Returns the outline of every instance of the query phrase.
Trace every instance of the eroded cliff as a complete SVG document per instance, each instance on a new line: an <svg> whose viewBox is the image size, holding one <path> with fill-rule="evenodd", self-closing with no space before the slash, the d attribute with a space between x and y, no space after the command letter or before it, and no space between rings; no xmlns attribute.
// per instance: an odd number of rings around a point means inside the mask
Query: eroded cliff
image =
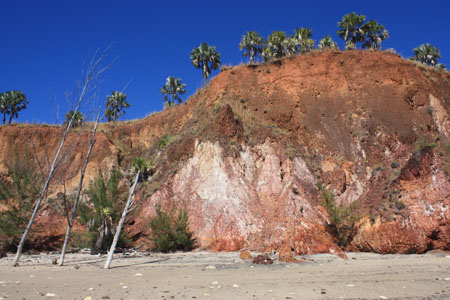
<svg viewBox="0 0 450 300"><path fill-rule="evenodd" d="M319 52L255 66L244 65L224 70L204 89L200 90L184 104L139 120L114 124L102 124L87 175L87 181L91 180L99 168L109 168L116 164L126 173L132 160L139 156L154 160L154 176L140 186L137 196L138 207L126 228L137 243L150 235L149 218L155 214L155 206L186 206L190 216L190 226L200 246L216 250L236 250L244 248L261 251L275 249L288 245L297 253L339 252L341 248L382 253L399 253L422 252L432 249L450 249L450 85L448 72L440 71L407 61L393 54L377 51L347 51L343 52ZM6 176L8 163L17 151L43 162L54 153L58 138L58 127L4 126L0 128L0 171ZM54 182L51 197L61 189L61 181L69 189L75 186L87 146L88 126L74 131L70 137L71 149ZM338 206L351 207L356 223L346 244L338 243L335 233L330 227L330 212L325 208L323 192L319 186L332 193ZM45 217L58 204L55 200L42 209L40 219L41 228L52 228L55 245L65 228L63 217Z"/></svg>

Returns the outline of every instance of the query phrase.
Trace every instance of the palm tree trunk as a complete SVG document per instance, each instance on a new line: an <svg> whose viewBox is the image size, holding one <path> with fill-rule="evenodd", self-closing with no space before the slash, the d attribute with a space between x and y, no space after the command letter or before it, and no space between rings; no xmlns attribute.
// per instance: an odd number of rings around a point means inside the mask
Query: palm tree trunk
<svg viewBox="0 0 450 300"><path fill-rule="evenodd" d="M134 203L134 201L132 201L133 197L141 171L139 170L136 175L131 191L124 209L123 212L122 216L117 227L114 238L109 251L108 254L107 260L106 260L104 268L109 269L115 249L118 242L123 225L127 215Z"/></svg>
<svg viewBox="0 0 450 300"><path fill-rule="evenodd" d="M14 114L13 113L12 111L9 119L9 123L7 124L11 124L13 119Z"/></svg>
<svg viewBox="0 0 450 300"><path fill-rule="evenodd" d="M6 112L4 112L3 115L3 124L6 124Z"/></svg>
<svg viewBox="0 0 450 300"><path fill-rule="evenodd" d="M203 73L204 83L204 87L206 87L207 80L207 76L206 73L207 75L206 65L207 64L203 63Z"/></svg>
<svg viewBox="0 0 450 300"><path fill-rule="evenodd" d="M86 157L85 162L83 168L81 172L78 188L75 200L73 205L72 210L71 216L69 221L63 246L61 253L59 264L61 266L63 266L66 251L70 237L71 230L73 225L74 219L77 213L78 204L81 193L82 186L85 173L86 169L92 149L95 143L95 137L96 131L100 117L100 108L99 110L91 138L88 151Z"/></svg>

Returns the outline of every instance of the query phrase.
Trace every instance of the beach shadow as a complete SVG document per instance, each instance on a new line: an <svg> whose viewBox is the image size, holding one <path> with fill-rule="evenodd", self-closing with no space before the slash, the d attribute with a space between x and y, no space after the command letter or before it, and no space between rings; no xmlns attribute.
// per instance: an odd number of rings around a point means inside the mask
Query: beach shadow
<svg viewBox="0 0 450 300"><path fill-rule="evenodd" d="M110 269L120 268L133 266L140 265L151 264L159 262L161 262L169 260L169 258L164 258L160 259L151 261L141 262L133 263L122 265L110 267ZM121 259L116 259L119 260L124 258L119 258Z"/></svg>

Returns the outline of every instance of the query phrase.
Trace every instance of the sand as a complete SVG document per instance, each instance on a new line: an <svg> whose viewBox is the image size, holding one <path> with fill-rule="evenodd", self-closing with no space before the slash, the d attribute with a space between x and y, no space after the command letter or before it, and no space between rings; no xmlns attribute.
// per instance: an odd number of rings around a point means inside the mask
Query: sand
<svg viewBox="0 0 450 300"><path fill-rule="evenodd" d="M420 255L384 255L365 253L347 253L349 259L345 260L333 255L325 254L306 256L308 260L301 263L281 263L273 256L275 262L271 265L255 265L248 261L241 260L238 253L213 253L200 251L190 253L158 254L140 253L134 256L116 255L109 270L102 269L106 256L92 256L88 254L68 254L65 266L52 265L52 259L59 257L55 254L24 255L18 268L11 267L12 255L0 260L0 299L72 299L83 300L90 296L93 300L102 299L249 299L450 299L450 253L437 252Z"/></svg>

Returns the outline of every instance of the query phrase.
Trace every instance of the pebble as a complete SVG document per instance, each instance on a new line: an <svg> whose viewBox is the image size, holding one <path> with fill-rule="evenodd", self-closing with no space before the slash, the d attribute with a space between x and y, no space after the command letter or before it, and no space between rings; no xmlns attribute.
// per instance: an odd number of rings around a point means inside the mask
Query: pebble
<svg viewBox="0 0 450 300"><path fill-rule="evenodd" d="M87 296L89 297L84 298L84 300L93 300L91 296Z"/></svg>
<svg viewBox="0 0 450 300"><path fill-rule="evenodd" d="M53 293L46 293L45 296L50 297L54 297L57 295Z"/></svg>
<svg viewBox="0 0 450 300"><path fill-rule="evenodd" d="M239 285L235 284L233 284L234 289L235 288L239 288Z"/></svg>
<svg viewBox="0 0 450 300"><path fill-rule="evenodd" d="M204 293L203 296L210 296L210 294Z"/></svg>
<svg viewBox="0 0 450 300"><path fill-rule="evenodd" d="M450 278L446 277L448 278L443 279L446 281L450 281Z"/></svg>
<svg viewBox="0 0 450 300"><path fill-rule="evenodd" d="M385 296L379 296L380 299L389 299Z"/></svg>
<svg viewBox="0 0 450 300"><path fill-rule="evenodd" d="M95 290L93 289L95 288L91 287L87 289L90 291Z"/></svg>
<svg viewBox="0 0 450 300"><path fill-rule="evenodd" d="M137 273L133 276L143 276L143 274L141 273Z"/></svg>
<svg viewBox="0 0 450 300"><path fill-rule="evenodd" d="M345 286L349 287L354 287L354 285L352 284L349 284Z"/></svg>
<svg viewBox="0 0 450 300"><path fill-rule="evenodd" d="M210 283L214 285L218 284L218 281L213 281L215 282Z"/></svg>
<svg viewBox="0 0 450 300"><path fill-rule="evenodd" d="M266 292L271 293L273 292L273 290L269 290Z"/></svg>
<svg viewBox="0 0 450 300"><path fill-rule="evenodd" d="M129 287L124 285L123 288L126 289Z"/></svg>
<svg viewBox="0 0 450 300"><path fill-rule="evenodd" d="M211 265L209 266L207 266L206 269L216 269L216 267Z"/></svg>

